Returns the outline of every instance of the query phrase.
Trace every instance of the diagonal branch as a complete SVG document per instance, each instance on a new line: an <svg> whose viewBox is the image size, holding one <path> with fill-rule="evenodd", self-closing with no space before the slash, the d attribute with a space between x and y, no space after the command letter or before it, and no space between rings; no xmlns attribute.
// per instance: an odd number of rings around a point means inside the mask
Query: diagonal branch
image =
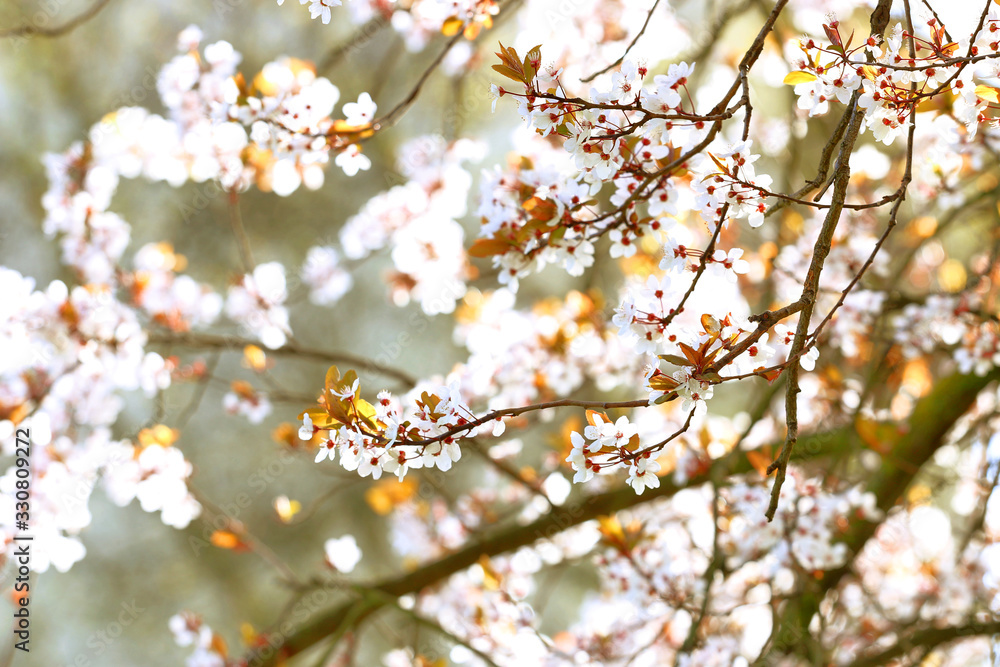
<svg viewBox="0 0 1000 667"><path fill-rule="evenodd" d="M287 344L279 348L266 350L268 354L299 357L333 363L346 363L365 370L398 380L408 387L415 386L418 380L405 371L383 365L376 361L348 353L332 352L300 346L296 344ZM241 351L246 345L259 345L257 341L230 335L188 332L184 333L163 333L150 331L147 335L149 344L173 344L185 347L203 349Z"/></svg>
<svg viewBox="0 0 1000 667"><path fill-rule="evenodd" d="M626 48L621 57L607 66L586 77L580 79L580 81L586 83L620 65L628 54L645 32L658 5L661 0L656 0L648 12L644 23L639 31Z"/></svg>
<svg viewBox="0 0 1000 667"><path fill-rule="evenodd" d="M25 24L18 27L0 31L0 38L15 37L27 38L32 36L57 37L68 33L98 14L111 0L97 0L90 8L62 25L50 29L32 24Z"/></svg>
<svg viewBox="0 0 1000 667"><path fill-rule="evenodd" d="M474 565L483 555L492 556L502 554L553 536L581 523L670 496L682 489L698 486L731 475L751 473L753 469L743 451L735 451L679 485L674 484L669 476L661 478L659 487L638 495L630 488L626 487L599 494L556 508L529 524L509 526L481 540L408 573L366 587L394 597L406 595L440 583L452 575ZM249 667L274 667L282 659L289 658L310 648L337 632L344 622L352 606L342 605L319 613L291 632L270 638L271 646L282 646L276 653L252 653L246 658ZM846 427L802 437L796 458L817 458L839 452L850 443L851 429Z"/></svg>
<svg viewBox="0 0 1000 667"><path fill-rule="evenodd" d="M852 663L856 667L878 667L888 664L895 659L900 657L917 647L931 649L942 644L963 638L1000 633L1000 620L984 623L973 622L967 625L941 628L933 628L915 631L903 638L899 642L879 653L868 657L859 659Z"/></svg>
<svg viewBox="0 0 1000 667"><path fill-rule="evenodd" d="M819 282L826 258L830 252L834 233L839 222L845 200L850 179L849 157L859 133L862 115L857 105L860 92L856 90L849 105L851 116L840 150L837 169L834 177L835 185L831 204L814 247L813 255L799 300L802 306L796 331L788 356L793 362L787 366L787 383L785 404L787 433L784 445L778 457L767 469L767 474L776 473L770 502L766 515L769 521L773 520L777 507L781 488L785 478L788 461L796 442L798 432L797 405L799 365L797 358L803 352L818 291Z"/></svg>

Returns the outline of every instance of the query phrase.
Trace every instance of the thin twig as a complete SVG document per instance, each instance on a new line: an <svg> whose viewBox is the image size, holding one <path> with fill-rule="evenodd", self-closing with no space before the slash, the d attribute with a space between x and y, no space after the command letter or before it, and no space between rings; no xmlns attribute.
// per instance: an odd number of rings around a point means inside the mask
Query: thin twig
<svg viewBox="0 0 1000 667"><path fill-rule="evenodd" d="M389 24L388 17L380 12L364 24L345 42L333 48L323 59L317 69L321 72L325 72L337 65L342 58L350 52L362 46L377 35L380 30Z"/></svg>
<svg viewBox="0 0 1000 667"><path fill-rule="evenodd" d="M860 91L856 89L849 106L852 115L839 154L832 200L833 205L828 211L814 248L814 252L804 283L800 299L803 304L794 338L788 356L793 359L802 354L808 333L809 325L816 299L820 277L826 258L830 252L834 233L840 218L850 179L849 157L859 132L863 114L858 106ZM793 361L786 368L787 376L786 399L785 403L787 435L779 457L767 468L767 474L776 473L766 517L770 522L774 518L789 459L798 436L797 404L799 363Z"/></svg>
<svg viewBox="0 0 1000 667"><path fill-rule="evenodd" d="M230 190L228 196L228 206L230 223L234 236L236 239L242 265L246 274L252 273L255 267L255 263L249 241L242 221L242 217L239 204L239 193L235 190Z"/></svg>
<svg viewBox="0 0 1000 667"><path fill-rule="evenodd" d="M220 353L213 354L205 367L205 375L198 380L198 385L195 390L194 394L174 424L175 428L183 430L199 408L208 389L209 381L212 377L221 355Z"/></svg>
<svg viewBox="0 0 1000 667"><path fill-rule="evenodd" d="M399 380L409 387L415 386L417 379L405 371L383 365L375 361L348 353L332 352L301 346L297 344L287 344L279 348L266 350L268 354L299 357L334 363L344 363ZM170 333L148 332L148 342L154 344L176 344L184 347L226 350L240 352L246 345L259 345L257 341L236 336L189 332L179 333Z"/></svg>
<svg viewBox="0 0 1000 667"><path fill-rule="evenodd" d="M655 0L647 15L643 25L640 30L626 48L621 57L604 68L586 77L580 79L581 82L586 83L620 65L631 50L645 32L658 5L661 0Z"/></svg>
<svg viewBox="0 0 1000 667"><path fill-rule="evenodd" d="M18 27L0 31L0 38L40 36L47 37L56 37L66 34L95 16L108 4L111 0L97 0L90 8L61 26L50 28L46 28L30 24L25 24Z"/></svg>

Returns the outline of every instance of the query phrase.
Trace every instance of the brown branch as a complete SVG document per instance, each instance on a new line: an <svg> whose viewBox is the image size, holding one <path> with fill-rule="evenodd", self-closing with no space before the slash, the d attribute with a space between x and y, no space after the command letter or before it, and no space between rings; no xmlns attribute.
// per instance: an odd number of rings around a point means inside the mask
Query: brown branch
<svg viewBox="0 0 1000 667"><path fill-rule="evenodd" d="M731 118L738 109L749 103L749 99L745 96L730 108L726 107L743 85L743 77L739 76L730 89L711 111L709 115L718 115L719 119L713 122L712 126L702 141L660 169L649 174L646 178L615 211L599 217L594 222L619 214L625 216L633 203L641 197L649 186L679 167L692 157L700 153L709 146L721 130L723 120ZM738 66L738 70L742 73L748 72L761 54L765 40L773 28L775 21L789 0L778 0L769 16Z"/></svg>
<svg viewBox="0 0 1000 667"><path fill-rule="evenodd" d="M876 654L856 660L851 664L855 667L879 667L888 664L897 658L905 655L915 648L933 648L939 645L963 638L1000 633L1000 620L986 623L973 622L968 625L918 630L910 633L894 645Z"/></svg>
<svg viewBox="0 0 1000 667"><path fill-rule="evenodd" d="M26 38L32 36L55 37L60 36L69 32L90 19L100 12L111 0L97 0L90 8L64 24L53 28L46 28L30 24L25 24L18 27L0 31L0 38L15 37L22 37Z"/></svg>
<svg viewBox="0 0 1000 667"><path fill-rule="evenodd" d="M699 486L712 480L714 474L720 479L728 475L752 473L753 469L742 451L734 451L726 457L716 460L709 469L695 475L681 485L674 484L669 476L662 477L660 486L638 496L629 486L594 495L552 510L529 524L508 527L411 572L365 587L395 597L418 592L443 581L452 575L473 565L484 555L491 557L529 545L587 521L672 495L681 489ZM351 607L350 602L321 613L290 633L269 638L273 645L278 644L282 647L272 653L251 652L246 658L249 667L272 667L281 661L304 651L337 632L342 626ZM797 457L814 458L835 453L848 441L849 428L842 428L831 431L803 436Z"/></svg>
<svg viewBox="0 0 1000 667"><path fill-rule="evenodd" d="M241 212L239 204L239 194L235 189L228 192L228 205L230 225L236 240L244 273L251 274L255 267L255 263L250 243L243 224Z"/></svg>
<svg viewBox="0 0 1000 667"><path fill-rule="evenodd" d="M299 357L334 363L344 363L398 380L409 387L415 386L418 380L405 371L385 366L375 361L348 353L332 352L299 346L298 344L287 344L279 348L266 350L268 354ZM240 351L247 345L258 345L257 341L242 338L237 336L187 332L183 333L164 333L151 331L147 333L149 343L166 345L173 344L191 348Z"/></svg>
<svg viewBox="0 0 1000 667"><path fill-rule="evenodd" d="M480 417L452 427L433 437L417 440L397 439L397 445L418 446L424 446L445 440L460 433L470 431L497 418L518 416L530 412L561 407L576 407L590 409L616 409L646 407L650 404L648 399L637 399L626 401L604 401L582 400L567 398L518 407L504 408L491 411Z"/></svg>
<svg viewBox="0 0 1000 667"><path fill-rule="evenodd" d="M318 71L323 72L330 70L346 55L353 50L362 46L374 37L383 28L389 25L389 19L384 13L379 13L365 23L346 41L330 50L319 65Z"/></svg>
<svg viewBox="0 0 1000 667"><path fill-rule="evenodd" d="M842 213L850 180L849 158L859 134L862 116L858 103L861 94L859 88L853 94L848 107L851 118L848 123L838 156L834 177L834 190L831 203L816 242L799 301L803 304L793 341L788 355L791 362L787 367L787 383L785 404L787 435L779 457L767 467L767 474L776 473L766 517L772 521L776 511L790 456L798 436L797 406L799 364L796 360L804 352L823 267L831 248L834 233ZM892 0L880 0L870 17L871 35L882 35L888 22Z"/></svg>
<svg viewBox="0 0 1000 667"><path fill-rule="evenodd" d="M842 138L851 117L849 110L841 116L840 121L821 152L819 167L816 176L807 182L791 196L797 199L800 198L824 183L828 174L833 153ZM790 204L791 200L781 199L774 205L768 208L764 218L770 217L774 213L784 208Z"/></svg>
<svg viewBox="0 0 1000 667"><path fill-rule="evenodd" d="M372 122L372 130L376 132L394 126L399 119L414 103L428 79L441 63L454 45L458 43L465 35L461 30L446 42L445 46L423 72L406 97L401 101L386 114ZM510 13L522 0L511 0L502 11Z"/></svg>
<svg viewBox="0 0 1000 667"><path fill-rule="evenodd" d="M819 281L826 258L830 252L834 233L840 218L850 179L849 156L859 133L862 116L857 104L860 93L856 90L849 106L852 115L840 150L831 207L828 211L814 248L813 256L808 270L799 301L803 304L794 338L789 353L789 359L796 358L803 353L811 317L817 296ZM776 473L769 505L765 515L769 521L773 520L777 507L781 488L785 478L788 461L796 442L798 429L797 414L797 395L800 391L798 383L799 363L795 360L787 366L787 380L785 408L787 433L784 445L778 457L767 469L767 474Z"/></svg>
<svg viewBox="0 0 1000 667"><path fill-rule="evenodd" d="M620 65L631 50L645 32L658 5L661 0L656 0L648 12L644 23L640 30L626 48L621 57L604 68L586 77L580 79L581 82L586 83Z"/></svg>

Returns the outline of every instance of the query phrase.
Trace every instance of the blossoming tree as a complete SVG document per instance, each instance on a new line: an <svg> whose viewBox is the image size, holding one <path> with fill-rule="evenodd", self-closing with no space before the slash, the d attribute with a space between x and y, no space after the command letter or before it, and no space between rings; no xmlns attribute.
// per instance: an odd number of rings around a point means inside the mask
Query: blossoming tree
<svg viewBox="0 0 1000 667"><path fill-rule="evenodd" d="M320 67L290 55L245 73L235 46L187 28L156 81L164 115L135 106L113 109L77 143L44 159L49 181L42 222L76 281L45 285L2 268L0 424L6 454L13 454L14 429L30 427L33 440L31 498L35 572L67 571L84 557L90 491L98 487L120 507L135 501L176 531L209 522L211 548L263 558L287 594L267 619L233 614L210 625L195 609L178 611L168 624L192 667L343 665L664 665L989 664L1000 625L1000 516L994 494L1000 476L1000 211L994 193L1000 182L1000 8L993 2L862 0L711 3L515 0L311 0L311 17L359 27ZM330 535L314 572L295 571L247 524L214 505L190 461L187 422L200 409L273 429L274 450L309 460L335 491L356 482L396 548L392 573L368 577L355 535ZM227 201L235 263L230 285L197 282L170 238L137 247L112 203L122 179L142 179L148 189L210 182ZM289 267L245 231L240 197L253 188L280 198L322 188L329 169L382 182L365 148L388 135L397 143L397 178ZM398 102L364 90L347 100L325 71L378 34L399 34L409 52L432 54ZM291 326L298 313L322 308L354 319L405 307L393 353L304 345ZM482 105L450 110L454 136L407 133L400 120L425 113L422 92L434 76L474 85ZM408 347L434 348L427 323L444 320L466 360L416 378ZM361 312L338 310L366 261L383 260L386 301ZM595 578L572 615L546 613L554 574L590 570ZM137 433L123 432L119 421L133 392L153 403L193 386L183 410L160 411ZM324 511L324 498L264 497L283 526ZM6 554L14 549L17 480L13 464L0 481ZM299 359L308 364L314 386L290 393L275 373ZM460 128L488 106L512 131L484 136ZM241 356L246 370L236 378L217 373L223 356ZM226 385L221 403L205 402L208 385ZM86 497L69 502L65 490L83 485Z"/></svg>

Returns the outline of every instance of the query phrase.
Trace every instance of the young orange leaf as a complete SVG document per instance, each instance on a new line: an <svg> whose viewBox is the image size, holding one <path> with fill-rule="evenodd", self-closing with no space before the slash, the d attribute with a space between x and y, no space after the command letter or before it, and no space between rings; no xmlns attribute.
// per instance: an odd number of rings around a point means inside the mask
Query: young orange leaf
<svg viewBox="0 0 1000 667"><path fill-rule="evenodd" d="M241 545L241 540L236 534L229 531L216 530L212 534L210 540L214 546L225 549L235 549Z"/></svg>
<svg viewBox="0 0 1000 667"><path fill-rule="evenodd" d="M445 20L442 26L442 34L449 37L457 34L464 27L464 21L456 16L452 16Z"/></svg>
<svg viewBox="0 0 1000 667"><path fill-rule="evenodd" d="M340 372L336 365L331 365L328 369L325 379L325 389L327 392L331 392L339 386L340 376Z"/></svg>
<svg viewBox="0 0 1000 667"><path fill-rule="evenodd" d="M484 578L483 582L485 590L494 591L499 589L502 582L502 577L492 565L488 554L482 554L478 562L483 572Z"/></svg>
<svg viewBox="0 0 1000 667"><path fill-rule="evenodd" d="M368 489L364 496L365 500L375 513L381 516L387 516L394 507L412 498L417 492L417 483L410 478L400 481L394 478L390 478L381 481Z"/></svg>
<svg viewBox="0 0 1000 667"><path fill-rule="evenodd" d="M505 65L493 65L492 69L504 76L520 83L524 83L524 79L520 73L513 69Z"/></svg>
<svg viewBox="0 0 1000 667"><path fill-rule="evenodd" d="M509 243L493 238L477 239L467 251L470 256L483 258L506 253L512 247Z"/></svg>
<svg viewBox="0 0 1000 667"><path fill-rule="evenodd" d="M689 361L685 358L677 355L669 354L658 355L659 358L670 363L674 365L681 366L685 366L689 365Z"/></svg>
<svg viewBox="0 0 1000 667"><path fill-rule="evenodd" d="M1000 102L1000 89L981 84L981 85L976 86L975 91L976 96L992 103L996 103Z"/></svg>
<svg viewBox="0 0 1000 667"><path fill-rule="evenodd" d="M228 650L227 645L223 637L213 632L210 646L212 651L218 654L224 658L228 657Z"/></svg>
<svg viewBox="0 0 1000 667"><path fill-rule="evenodd" d="M711 314L705 313L700 318L702 326L705 332L713 336L717 336L721 331L721 323L713 316Z"/></svg>
<svg viewBox="0 0 1000 667"><path fill-rule="evenodd" d="M588 423L592 426L596 426L595 420L595 416L599 417L605 422L609 422L613 421L606 414L592 410L587 409L586 412L586 418Z"/></svg>
<svg viewBox="0 0 1000 667"><path fill-rule="evenodd" d="M776 369L761 374L770 383L772 383L782 374L782 369ZM759 367L755 369L754 368L754 372L759 372L764 370L764 367Z"/></svg>
<svg viewBox="0 0 1000 667"><path fill-rule="evenodd" d="M338 428L342 422L330 415L326 409L319 407L312 407L299 414L300 421L305 414L309 414L312 424L320 429L327 429Z"/></svg>
<svg viewBox="0 0 1000 667"><path fill-rule="evenodd" d="M766 470L771 463L773 459L770 446L757 450L746 451L746 456L751 466L763 477L767 476Z"/></svg>
<svg viewBox="0 0 1000 667"><path fill-rule="evenodd" d="M247 345L244 349L244 356L243 365L259 373L267 370L269 364L265 352L259 347L255 345Z"/></svg>
<svg viewBox="0 0 1000 667"><path fill-rule="evenodd" d="M702 359L701 355L687 344L680 342L678 345L684 355L692 365L698 366Z"/></svg>
<svg viewBox="0 0 1000 667"><path fill-rule="evenodd" d="M724 173L728 173L728 170L725 164L713 155L714 154L709 153L707 154L712 160L716 166L720 169L720 171Z"/></svg>
<svg viewBox="0 0 1000 667"><path fill-rule="evenodd" d="M818 78L814 73L803 71L794 71L796 72L791 72L784 77L783 83L787 85L795 85L803 83L808 83L816 80Z"/></svg>
<svg viewBox="0 0 1000 667"><path fill-rule="evenodd" d="M528 200L523 204L523 208L530 214L533 219L545 221L550 220L554 217L557 211L557 207L554 202L534 196Z"/></svg>

